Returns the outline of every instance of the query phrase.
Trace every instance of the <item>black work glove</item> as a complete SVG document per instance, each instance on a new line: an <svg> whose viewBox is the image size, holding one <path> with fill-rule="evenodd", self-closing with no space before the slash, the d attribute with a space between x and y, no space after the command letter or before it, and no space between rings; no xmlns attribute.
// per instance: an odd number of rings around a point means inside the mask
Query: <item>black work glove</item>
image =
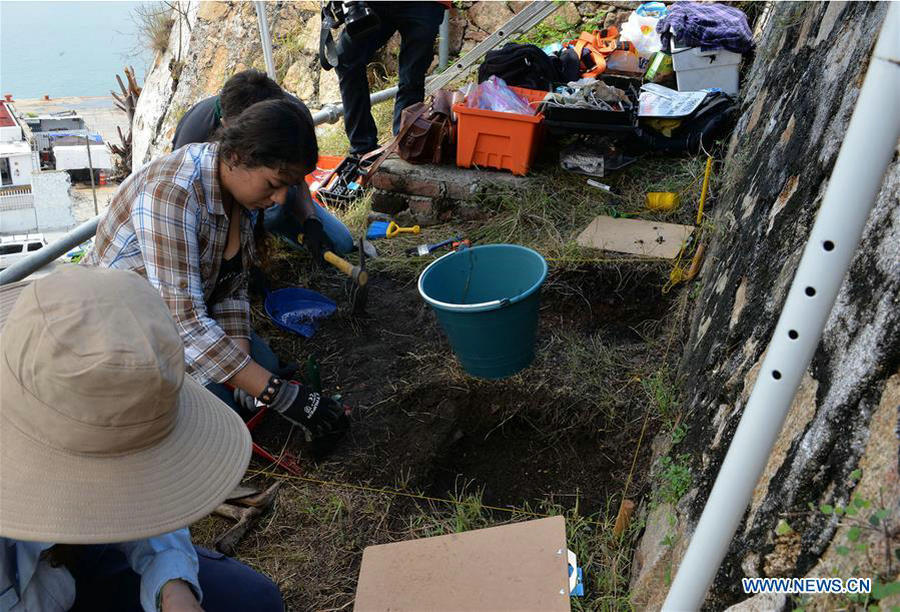
<svg viewBox="0 0 900 612"><path fill-rule="evenodd" d="M346 432L351 424L342 406L333 400L318 393L294 380L286 380L273 375L264 390L256 399L272 408L293 424L300 425L309 431L313 440L329 440L328 451Z"/></svg>
<svg viewBox="0 0 900 612"><path fill-rule="evenodd" d="M323 262L324 252L330 249L330 243L324 231L321 221L314 217L308 217L303 224L303 244L308 248L313 260L317 265Z"/></svg>

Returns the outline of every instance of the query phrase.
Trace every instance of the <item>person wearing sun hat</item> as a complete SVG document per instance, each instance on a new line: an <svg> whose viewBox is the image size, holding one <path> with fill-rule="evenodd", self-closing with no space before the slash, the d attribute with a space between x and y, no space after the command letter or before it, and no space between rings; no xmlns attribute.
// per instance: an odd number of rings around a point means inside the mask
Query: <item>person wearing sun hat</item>
<svg viewBox="0 0 900 612"><path fill-rule="evenodd" d="M157 292L138 273L67 265L64 269L32 282L0 286L0 610L200 610L252 609L281 610L279 590L268 579L234 560L193 546L186 526L209 514L241 480L250 459L250 437L240 417L185 373L184 348L171 314Z"/></svg>

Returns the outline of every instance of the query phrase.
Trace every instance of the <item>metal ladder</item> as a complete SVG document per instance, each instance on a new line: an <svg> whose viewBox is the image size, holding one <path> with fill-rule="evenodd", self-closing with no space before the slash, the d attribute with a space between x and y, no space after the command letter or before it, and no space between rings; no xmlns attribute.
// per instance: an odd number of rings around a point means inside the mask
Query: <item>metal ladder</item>
<svg viewBox="0 0 900 612"><path fill-rule="evenodd" d="M465 76L470 72L486 53L501 43L516 35L527 31L536 25L559 8L561 3L545 0L537 0L532 2L477 45L467 54L439 75L430 79L426 84L426 95L438 90L455 79Z"/></svg>

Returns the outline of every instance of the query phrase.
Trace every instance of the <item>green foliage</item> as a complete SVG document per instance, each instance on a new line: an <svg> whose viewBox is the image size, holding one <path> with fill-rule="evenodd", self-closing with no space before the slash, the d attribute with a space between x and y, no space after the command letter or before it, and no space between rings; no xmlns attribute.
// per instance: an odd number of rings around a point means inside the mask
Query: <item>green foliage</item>
<svg viewBox="0 0 900 612"><path fill-rule="evenodd" d="M775 529L775 533L780 536L789 534L793 533L793 530L788 523L784 519L780 519Z"/></svg>
<svg viewBox="0 0 900 612"><path fill-rule="evenodd" d="M530 43L540 47L557 42L564 42L577 38L584 27L580 27L578 22L568 22L561 14L550 17L524 33L513 41L521 44ZM602 21L605 11L594 16L591 21L595 23L598 18Z"/></svg>
<svg viewBox="0 0 900 612"><path fill-rule="evenodd" d="M659 461L659 472L658 477L659 485L656 491L656 497L659 502L674 504L688 491L692 483L692 474L689 466L690 454L678 454L675 460L668 456L662 457Z"/></svg>
<svg viewBox="0 0 900 612"><path fill-rule="evenodd" d="M686 436L689 430L689 426L683 423L680 423L673 428L672 433L672 444L675 445L679 444Z"/></svg>
<svg viewBox="0 0 900 612"><path fill-rule="evenodd" d="M893 542L894 527L890 523L890 512L884 502L882 493L877 503L855 492L847 505L821 503L818 508L809 503L810 512L817 512L829 517L837 517L838 524L847 527L842 544L835 542L834 553L845 558L852 564L851 576L873 576L872 594L843 594L838 598L839 602L856 604L850 608L873 610L882 610L880 606L872 604L872 600L879 601L892 595L900 594L900 581L896 581L896 571L889 551ZM854 484L862 478L861 470L857 469L850 474L849 480ZM900 549L894 549L895 556L900 560Z"/></svg>
<svg viewBox="0 0 900 612"><path fill-rule="evenodd" d="M877 580L874 581L871 594L873 599L880 600L884 599L888 597L900 594L900 581L895 580L891 582L884 583Z"/></svg>
<svg viewBox="0 0 900 612"><path fill-rule="evenodd" d="M677 388L666 366L647 377L642 379L641 384L657 413L666 425L674 430L678 421L678 411L679 405ZM673 430L673 439L675 434Z"/></svg>

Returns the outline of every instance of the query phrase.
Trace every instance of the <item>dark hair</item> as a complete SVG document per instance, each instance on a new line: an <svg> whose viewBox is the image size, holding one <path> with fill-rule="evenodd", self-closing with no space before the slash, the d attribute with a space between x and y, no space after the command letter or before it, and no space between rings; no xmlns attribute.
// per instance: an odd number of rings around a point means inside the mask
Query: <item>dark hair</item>
<svg viewBox="0 0 900 612"><path fill-rule="evenodd" d="M234 159L238 164L248 167L269 167L283 171L298 166L308 171L314 168L318 158L318 147L311 113L303 103L293 97L285 97L275 100L267 100L253 104L219 132L220 154L224 159Z"/></svg>
<svg viewBox="0 0 900 612"><path fill-rule="evenodd" d="M220 93L219 99L223 118L227 120L235 117L254 104L261 101L282 97L284 93L281 87L264 73L253 69L237 73L227 80Z"/></svg>

